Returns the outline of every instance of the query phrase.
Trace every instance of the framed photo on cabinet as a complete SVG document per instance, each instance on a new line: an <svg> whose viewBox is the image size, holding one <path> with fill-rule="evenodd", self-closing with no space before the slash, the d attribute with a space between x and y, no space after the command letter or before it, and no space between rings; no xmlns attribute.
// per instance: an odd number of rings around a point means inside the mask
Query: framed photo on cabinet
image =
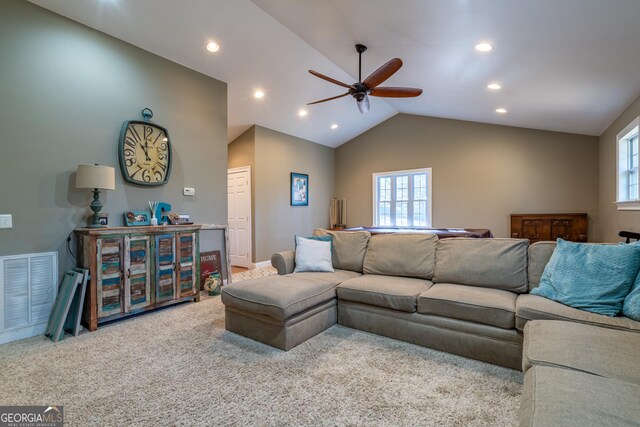
<svg viewBox="0 0 640 427"><path fill-rule="evenodd" d="M308 200L309 180L307 174L293 173L292 171L290 178L291 191L290 196L290 206L308 206Z"/></svg>

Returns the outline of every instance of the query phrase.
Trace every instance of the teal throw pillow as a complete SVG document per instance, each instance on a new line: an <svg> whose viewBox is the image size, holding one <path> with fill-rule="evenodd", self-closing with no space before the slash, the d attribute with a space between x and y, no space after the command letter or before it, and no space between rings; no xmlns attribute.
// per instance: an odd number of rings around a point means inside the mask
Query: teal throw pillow
<svg viewBox="0 0 640 427"><path fill-rule="evenodd" d="M623 315L637 321L640 321L640 272L639 272L632 287L630 292L625 299L623 305ZM634 245L640 245L640 241L637 241L631 244Z"/></svg>
<svg viewBox="0 0 640 427"><path fill-rule="evenodd" d="M301 272L334 272L332 263L331 242L324 239L315 239L296 236L295 238L296 244L294 273Z"/></svg>
<svg viewBox="0 0 640 427"><path fill-rule="evenodd" d="M623 303L633 284L640 269L640 245L604 245L568 242L558 238L556 248L542 275L539 287L532 290L531 294L538 295L578 309L609 316L616 316L623 309Z"/></svg>
<svg viewBox="0 0 640 427"><path fill-rule="evenodd" d="M626 297L623 304L623 315L636 321L640 321L640 272L636 278L635 282L630 293Z"/></svg>

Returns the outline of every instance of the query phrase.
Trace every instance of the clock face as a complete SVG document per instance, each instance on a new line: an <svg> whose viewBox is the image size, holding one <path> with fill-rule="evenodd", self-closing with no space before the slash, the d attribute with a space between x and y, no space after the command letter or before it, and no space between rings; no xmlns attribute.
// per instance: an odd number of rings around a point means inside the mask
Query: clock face
<svg viewBox="0 0 640 427"><path fill-rule="evenodd" d="M145 185L158 185L165 184L168 180L171 167L171 153L170 142L167 130L162 127L148 122L134 121L125 122L121 136L119 152L121 168L126 181L136 184Z"/></svg>

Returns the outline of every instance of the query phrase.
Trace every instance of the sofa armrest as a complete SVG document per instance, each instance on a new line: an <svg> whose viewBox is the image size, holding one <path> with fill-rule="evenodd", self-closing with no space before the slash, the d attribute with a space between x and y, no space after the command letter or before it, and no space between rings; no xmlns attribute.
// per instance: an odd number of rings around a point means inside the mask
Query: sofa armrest
<svg viewBox="0 0 640 427"><path fill-rule="evenodd" d="M286 251L273 254L271 258L271 263L273 267L277 269L278 275L284 275L288 274L293 273L295 265L295 251Z"/></svg>

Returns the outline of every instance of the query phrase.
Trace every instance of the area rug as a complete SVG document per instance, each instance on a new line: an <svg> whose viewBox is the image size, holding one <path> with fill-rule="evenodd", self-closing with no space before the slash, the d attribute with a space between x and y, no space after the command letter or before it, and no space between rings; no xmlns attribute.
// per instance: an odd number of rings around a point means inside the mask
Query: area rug
<svg viewBox="0 0 640 427"><path fill-rule="evenodd" d="M273 267L270 266L263 268L246 270L232 275L232 279L234 283L241 281L261 277L268 276L277 274L277 270Z"/></svg>
<svg viewBox="0 0 640 427"><path fill-rule="evenodd" d="M295 426L315 425L386 426L515 426L522 387L522 374L516 371L440 352L336 325L288 352L283 352L225 331L223 307L218 296L195 303L187 303L104 326L92 333L86 333L54 343L43 337L36 337L0 346L0 405L64 405L65 422L70 426L162 426L166 425Z"/></svg>

